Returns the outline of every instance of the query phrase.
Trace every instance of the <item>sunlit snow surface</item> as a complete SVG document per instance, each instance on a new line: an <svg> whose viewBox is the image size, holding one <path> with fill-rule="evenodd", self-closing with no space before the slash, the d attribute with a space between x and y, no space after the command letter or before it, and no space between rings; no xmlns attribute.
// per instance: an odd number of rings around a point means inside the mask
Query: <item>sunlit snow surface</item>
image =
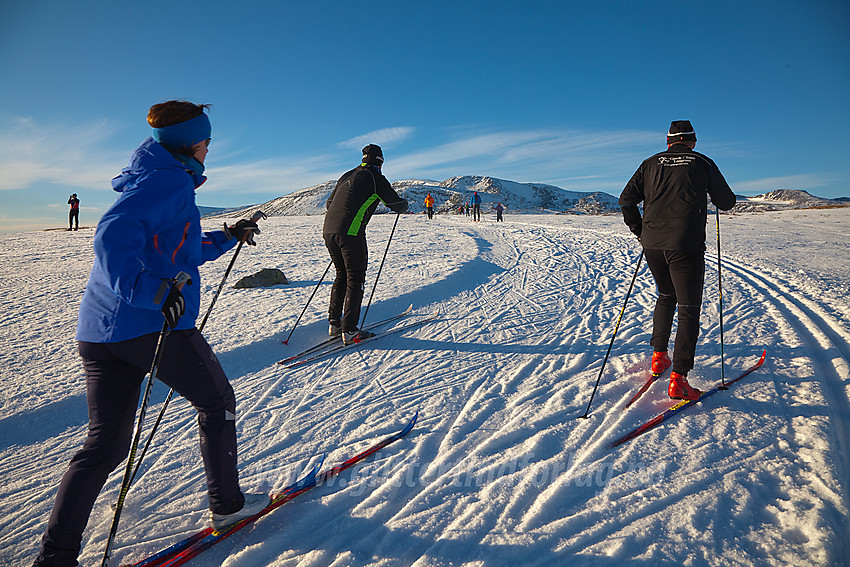
<svg viewBox="0 0 850 567"><path fill-rule="evenodd" d="M617 216L511 215L497 225L489 212L480 224L459 216L401 215L367 318L374 322L414 305L412 319L440 311L437 321L296 369L284 369L275 362L325 338L329 273L287 346L282 344L329 262L321 237L321 217L278 217L263 221L257 247L243 247L229 282L265 268L280 268L292 283L268 289L224 290L204 331L237 391L241 483L246 490L279 489L325 452L331 466L398 429L418 408L421 417L410 435L325 486L310 491L189 563L202 566L333 565L847 565L850 440L850 208L721 216L724 342L727 378L755 362L762 349L769 351L766 365L731 388L613 451L608 443L671 405L660 380L629 410L623 405L646 377L655 288L642 265L588 419L582 419L638 259L638 244ZM8 234L0 241L0 327L2 334L0 408L0 565L26 565L34 559L60 477L85 438L87 416L84 381L74 339L76 316L92 260L92 229ZM193 408L178 398L170 406L124 509L115 552L116 564L139 560L205 525L205 489ZM720 378L720 326L715 223L710 216L702 329L691 384L706 388ZM83 541L82 564L99 564L121 478L114 472L95 507ZM396 215L380 215L369 224L370 265L367 300ZM212 298L233 252L201 268L204 303ZM149 416L157 413L168 389L157 383Z"/></svg>

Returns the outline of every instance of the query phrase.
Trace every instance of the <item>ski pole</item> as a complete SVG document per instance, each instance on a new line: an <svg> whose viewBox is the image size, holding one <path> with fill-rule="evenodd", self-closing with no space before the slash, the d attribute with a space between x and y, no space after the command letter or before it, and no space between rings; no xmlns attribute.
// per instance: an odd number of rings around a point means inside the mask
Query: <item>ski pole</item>
<svg viewBox="0 0 850 567"><path fill-rule="evenodd" d="M379 280L386 256L396 228L400 215L398 212L389 237L387 243L377 275L364 313L361 319L360 328L362 329L365 322L372 299Z"/></svg>
<svg viewBox="0 0 850 567"><path fill-rule="evenodd" d="M134 481L145 456L155 434L162 420L174 393L174 389L170 389L164 401L160 411L153 425L143 448L141 452L135 468L130 479L130 485ZM215 303L223 288L225 282L246 239L241 239L238 244L218 288L198 329L199 334L203 330ZM256 211L250 220L255 223L259 220L268 217L261 211Z"/></svg>
<svg viewBox="0 0 850 567"><path fill-rule="evenodd" d="M247 237L239 240L238 244L224 275L205 315L199 327L199 332L202 331L222 290L226 280L235 263L237 257ZM268 217L261 211L256 211L250 220L255 223Z"/></svg>
<svg viewBox="0 0 850 567"><path fill-rule="evenodd" d="M724 340L723 317L723 306L722 289L721 266L720 237L720 223L719 210L715 205L716 219L717 252L718 287L719 301L719 315L720 333L721 355L721 383L720 390L727 390L728 388L725 384L725 370Z"/></svg>
<svg viewBox="0 0 850 567"><path fill-rule="evenodd" d="M318 282L303 309L292 328L286 340L282 341L283 344L288 344L288 341L291 337L294 331L319 288L330 268L333 263L333 260L331 260Z"/></svg>
<svg viewBox="0 0 850 567"><path fill-rule="evenodd" d="M169 325L166 320L160 333L154 353L152 365L143 395L136 426L117 502L101 565L101 567L107 567L117 532L120 517L125 499L132 482L134 471L133 467L135 456L141 437L141 432L152 387L162 356L164 342L170 331ZM172 285L182 288L184 284L191 283L189 275L181 271L173 281Z"/></svg>
<svg viewBox="0 0 850 567"><path fill-rule="evenodd" d="M641 251L634 274L632 278L621 310L612 336L598 376L584 415L578 417L586 420L589 416L589 412L591 405L599 384L621 322L630 296L644 255L643 248Z"/></svg>

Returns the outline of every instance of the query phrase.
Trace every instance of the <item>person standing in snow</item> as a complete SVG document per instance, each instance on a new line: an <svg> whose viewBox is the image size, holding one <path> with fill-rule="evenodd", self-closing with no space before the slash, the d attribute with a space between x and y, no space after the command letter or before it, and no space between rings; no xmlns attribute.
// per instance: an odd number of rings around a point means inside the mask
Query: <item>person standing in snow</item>
<svg viewBox="0 0 850 567"><path fill-rule="evenodd" d="M428 193L424 201L425 206L428 219L433 219L435 199Z"/></svg>
<svg viewBox="0 0 850 567"><path fill-rule="evenodd" d="M716 207L727 211L735 205L736 198L717 166L711 159L695 151L696 135L689 120L672 121L667 137L668 149L645 160L626 185L619 199L625 223L641 242L646 260L657 286L658 294L653 317L653 331L650 343L653 348L652 371L659 374L672 365L668 393L672 399L697 399L702 393L687 382L687 374L693 367L698 334L705 268L704 260L708 196ZM678 307L678 324L672 362L667 353L674 314ZM638 206L643 201L643 218Z"/></svg>
<svg viewBox="0 0 850 567"><path fill-rule="evenodd" d="M495 206L496 216L496 221L499 222L503 222L503 212L504 208L501 203L497 203L496 208Z"/></svg>
<svg viewBox="0 0 850 567"><path fill-rule="evenodd" d="M251 245L258 225L245 219L221 231L202 232L194 191L205 181L203 165L212 133L205 106L183 101L171 101L151 106L147 119L154 132L134 152L127 167L111 183L120 195L99 221L94 238L95 260L80 307L76 338L85 373L89 416L88 435L82 450L75 455L60 483L35 567L75 566L90 513L107 477L128 455L143 378L151 368L155 347L165 322L172 329L163 347L157 378L187 399L197 411L202 455L205 467L212 526L221 528L260 511L270 500L267 494L243 494L238 484L234 392L210 347L194 325L200 306L200 282L198 266L221 256L241 239ZM181 290L172 283L181 271L189 275L192 282Z"/></svg>
<svg viewBox="0 0 850 567"><path fill-rule="evenodd" d="M70 205L69 216L69 229L66 231L78 230L79 218L79 207L80 201L78 198L76 192L69 197L68 204Z"/></svg>
<svg viewBox="0 0 850 567"><path fill-rule="evenodd" d="M368 260L368 255L365 229L380 201L396 213L404 213L408 208L408 202L397 194L381 171L384 158L380 147L371 143L362 149L363 157L359 166L347 172L339 179L326 204L327 210L323 227L323 238L336 270L336 276L332 286L329 308L329 335L333 337L341 336L344 344L352 344L374 335L358 328Z"/></svg>
<svg viewBox="0 0 850 567"><path fill-rule="evenodd" d="M480 221L480 212L481 198L476 190L473 195L471 199L472 206L473 212L473 221Z"/></svg>

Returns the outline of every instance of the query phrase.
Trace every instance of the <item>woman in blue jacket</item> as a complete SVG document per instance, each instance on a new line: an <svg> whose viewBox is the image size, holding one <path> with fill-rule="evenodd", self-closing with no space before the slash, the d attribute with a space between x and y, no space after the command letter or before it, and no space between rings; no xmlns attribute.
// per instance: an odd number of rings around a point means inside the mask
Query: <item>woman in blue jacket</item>
<svg viewBox="0 0 850 567"><path fill-rule="evenodd" d="M180 100L153 105L147 117L154 133L134 151L129 164L111 183L120 196L99 221L94 240L95 259L80 309L76 337L86 376L89 429L83 449L74 456L61 482L35 566L76 566L83 532L96 499L110 473L128 456L142 381L149 370L164 318L172 329L165 343L157 377L193 404L198 413L201 451L204 463L213 525L220 528L259 511L270 501L267 495L242 495L236 469L235 394L209 345L194 326L200 304L199 266L228 252L241 238L252 245L256 224L244 219L221 231L202 232L194 191L205 181L203 165L212 133L205 106ZM179 289L170 283L182 271L197 283Z"/></svg>

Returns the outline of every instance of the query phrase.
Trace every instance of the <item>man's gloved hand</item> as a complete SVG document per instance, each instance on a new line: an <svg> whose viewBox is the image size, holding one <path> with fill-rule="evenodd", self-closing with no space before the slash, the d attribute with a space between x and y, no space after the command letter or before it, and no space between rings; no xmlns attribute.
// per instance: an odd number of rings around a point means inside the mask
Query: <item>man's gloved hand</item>
<svg viewBox="0 0 850 567"><path fill-rule="evenodd" d="M164 301L161 310L170 329L174 329L180 318L185 312L185 300L178 286L172 285L168 295Z"/></svg>
<svg viewBox="0 0 850 567"><path fill-rule="evenodd" d="M250 245L256 245L253 239L254 234L259 234L260 231L256 222L246 219L242 219L229 227L225 222L224 231L229 237L233 237Z"/></svg>

